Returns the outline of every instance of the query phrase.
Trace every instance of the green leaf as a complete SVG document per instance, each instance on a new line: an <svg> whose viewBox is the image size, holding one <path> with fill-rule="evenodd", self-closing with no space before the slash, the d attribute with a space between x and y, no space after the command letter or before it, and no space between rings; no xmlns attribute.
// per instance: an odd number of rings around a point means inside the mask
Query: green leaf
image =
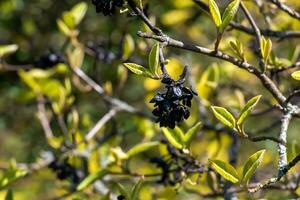
<svg viewBox="0 0 300 200"><path fill-rule="evenodd" d="M235 0L233 1L228 5L223 14L222 17L221 32L224 32L227 27L231 21L234 17L238 10L240 2L240 0Z"/></svg>
<svg viewBox="0 0 300 200"><path fill-rule="evenodd" d="M179 149L181 149L185 146L184 145L183 141L178 138L178 136L176 136L175 131L172 130L167 128L162 128L163 133L164 135L171 144L175 147Z"/></svg>
<svg viewBox="0 0 300 200"><path fill-rule="evenodd" d="M22 81L36 93L40 93L41 91L41 89L39 85L35 79L29 74L23 70L20 70L18 73L18 74Z"/></svg>
<svg viewBox="0 0 300 200"><path fill-rule="evenodd" d="M14 198L13 199L13 194L12 190L8 190L5 197L5 200L13 200Z"/></svg>
<svg viewBox="0 0 300 200"><path fill-rule="evenodd" d="M76 4L71 10L70 12L72 15L73 16L75 25L77 25L81 22L85 15L87 11L88 6L87 3L83 2Z"/></svg>
<svg viewBox="0 0 300 200"><path fill-rule="evenodd" d="M131 200L138 200L138 195L142 187L142 185L144 180L143 176L134 186L131 191Z"/></svg>
<svg viewBox="0 0 300 200"><path fill-rule="evenodd" d="M126 154L130 157L134 156L135 155L149 150L153 148L154 147L158 146L160 143L156 141L154 142L147 142L140 144L137 145L131 148Z"/></svg>
<svg viewBox="0 0 300 200"><path fill-rule="evenodd" d="M191 143L195 136L196 136L197 132L201 126L201 122L198 122L198 123L188 130L189 131L185 134L184 139L185 145L188 147Z"/></svg>
<svg viewBox="0 0 300 200"><path fill-rule="evenodd" d="M150 52L148 61L149 63L149 68L152 74L155 74L157 77L159 73L159 44L158 42L154 44Z"/></svg>
<svg viewBox="0 0 300 200"><path fill-rule="evenodd" d="M131 55L134 51L135 47L135 44L133 38L132 39L131 35L127 35L129 34L125 35L124 40L123 47L123 51L122 58L123 60L127 60Z"/></svg>
<svg viewBox="0 0 300 200"><path fill-rule="evenodd" d="M211 163L213 168L225 179L233 183L235 183L239 182L239 177L237 172L233 166L228 163L226 163L220 160L209 160Z"/></svg>
<svg viewBox="0 0 300 200"><path fill-rule="evenodd" d="M3 56L11 54L17 51L18 49L18 45L14 44L10 44L12 45L0 45L0 58L4 57Z"/></svg>
<svg viewBox="0 0 300 200"><path fill-rule="evenodd" d="M151 72L147 69L140 65L133 63L124 63L124 66L134 73L138 75L143 75L141 76L150 77L151 79L152 75Z"/></svg>
<svg viewBox="0 0 300 200"><path fill-rule="evenodd" d="M245 60L244 52L243 47L243 46L239 40L234 41L236 42L230 41L230 45L233 51L237 56L243 60Z"/></svg>
<svg viewBox="0 0 300 200"><path fill-rule="evenodd" d="M95 182L97 180L102 179L107 173L108 175L108 170L104 169L103 169L99 171L91 174L86 177L77 187L77 191L83 190L84 189Z"/></svg>
<svg viewBox="0 0 300 200"><path fill-rule="evenodd" d="M69 28L61 19L57 19L57 24L60 31L60 32L69 37L71 36L71 32L72 32Z"/></svg>
<svg viewBox="0 0 300 200"><path fill-rule="evenodd" d="M257 152L250 156L248 160L244 166L243 173L243 182L247 183L254 173L260 164L263 158L265 151L266 150L261 150Z"/></svg>
<svg viewBox="0 0 300 200"><path fill-rule="evenodd" d="M62 19L65 25L67 25L68 28L73 29L75 28L75 20L71 12L64 12L62 16Z"/></svg>
<svg viewBox="0 0 300 200"><path fill-rule="evenodd" d="M123 185L119 184L121 183L116 183L116 184L121 195L123 195L125 198L125 200L129 199L130 200L132 199L130 198L131 196L129 192L127 192Z"/></svg>
<svg viewBox="0 0 300 200"><path fill-rule="evenodd" d="M292 76L293 79L300 81L300 70L298 71L293 72L291 76Z"/></svg>
<svg viewBox="0 0 300 200"><path fill-rule="evenodd" d="M261 97L261 95L257 95L259 96L256 96L250 99L246 104L242 110L239 117L238 116L237 125L239 125L243 124L248 116L257 104L259 101Z"/></svg>
<svg viewBox="0 0 300 200"><path fill-rule="evenodd" d="M264 37L262 37L261 42L261 53L265 63L267 63L268 60L272 49L272 42L268 37L267 41Z"/></svg>
<svg viewBox="0 0 300 200"><path fill-rule="evenodd" d="M23 177L27 174L27 171L23 169L13 168L11 168L4 172L4 173L0 180L0 190L14 182L19 179Z"/></svg>
<svg viewBox="0 0 300 200"><path fill-rule="evenodd" d="M216 0L209 0L209 4L208 2L209 6L210 12L212 16L214 22L217 28L219 28L221 26L222 22L222 21L219 9L215 1Z"/></svg>
<svg viewBox="0 0 300 200"><path fill-rule="evenodd" d="M236 124L236 121L233 115L226 109L222 107L213 106L211 107L216 118L222 123L227 126L231 128L234 128Z"/></svg>

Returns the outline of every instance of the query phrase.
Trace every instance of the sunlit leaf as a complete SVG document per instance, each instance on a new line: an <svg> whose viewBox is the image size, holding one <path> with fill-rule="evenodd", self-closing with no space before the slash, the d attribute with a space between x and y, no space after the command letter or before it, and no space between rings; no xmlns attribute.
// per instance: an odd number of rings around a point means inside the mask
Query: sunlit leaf
<svg viewBox="0 0 300 200"><path fill-rule="evenodd" d="M233 115L226 109L222 107L213 106L211 107L216 118L222 123L227 126L231 128L234 128L236 123L236 121Z"/></svg>
<svg viewBox="0 0 300 200"><path fill-rule="evenodd" d="M96 181L103 178L108 172L108 170L104 169L102 169L97 172L93 173L89 175L78 185L76 189L77 189L77 191L83 190L84 189L95 182Z"/></svg>
<svg viewBox="0 0 300 200"><path fill-rule="evenodd" d="M221 32L225 31L225 30L231 21L234 17L238 10L240 4L240 0L235 0L231 2L226 8L222 16Z"/></svg>
<svg viewBox="0 0 300 200"><path fill-rule="evenodd" d="M257 152L250 156L248 160L244 166L243 173L243 182L247 183L254 173L260 164L263 158L265 151L266 150L261 150Z"/></svg>
<svg viewBox="0 0 300 200"><path fill-rule="evenodd" d="M124 63L124 66L134 73L138 75L141 75L147 77L152 77L152 75L150 71L142 66L134 63Z"/></svg>
<svg viewBox="0 0 300 200"><path fill-rule="evenodd" d="M155 43L150 52L149 57L149 68L152 74L156 74L154 75L158 76L159 66L159 43Z"/></svg>
<svg viewBox="0 0 300 200"><path fill-rule="evenodd" d="M6 55L12 54L13 53L17 51L18 49L18 45L14 44L10 44L12 45L0 45L0 58Z"/></svg>
<svg viewBox="0 0 300 200"><path fill-rule="evenodd" d="M293 79L300 81L300 70L298 71L293 72L291 76L292 76Z"/></svg>
<svg viewBox="0 0 300 200"><path fill-rule="evenodd" d="M267 63L268 60L272 49L272 41L268 38L269 39L264 39L266 38L262 37L261 42L261 53L265 63Z"/></svg>
<svg viewBox="0 0 300 200"><path fill-rule="evenodd" d="M187 133L185 134L184 139L185 145L188 147L196 135L198 131L201 126L201 122L198 122L198 123L193 126L193 127L189 129Z"/></svg>
<svg viewBox="0 0 300 200"><path fill-rule="evenodd" d="M70 35L71 37L71 31L67 25L60 19L57 19L57 24L60 31L60 32L69 37Z"/></svg>
<svg viewBox="0 0 300 200"><path fill-rule="evenodd" d="M209 0L208 2L211 15L212 15L212 18L217 28L219 28L221 26L222 22L221 15L218 7L215 1L216 0Z"/></svg>
<svg viewBox="0 0 300 200"><path fill-rule="evenodd" d="M137 145L131 148L126 154L130 157L135 156L133 155L139 154L143 152L147 151L159 145L161 143L154 141L156 142L147 142L140 144Z"/></svg>
<svg viewBox="0 0 300 200"><path fill-rule="evenodd" d="M122 58L123 60L127 60L131 55L134 51L135 47L135 44L133 39L131 35L127 34L126 36L125 34L123 45L123 54Z"/></svg>
<svg viewBox="0 0 300 200"><path fill-rule="evenodd" d="M87 11L88 6L86 2L81 2L77 4L71 9L70 13L72 13L74 20L75 25L77 25L81 22L85 15Z"/></svg>
<svg viewBox="0 0 300 200"><path fill-rule="evenodd" d="M182 149L184 146L184 141L182 141L175 135L173 131L171 131L171 129L166 128L162 128L163 133L164 135L171 144L175 147L179 149Z"/></svg>
<svg viewBox="0 0 300 200"><path fill-rule="evenodd" d="M243 124L248 116L255 107L259 101L261 97L261 95L257 95L259 96L256 96L250 99L246 104L242 110L239 117L238 116L237 125L239 125Z"/></svg>
<svg viewBox="0 0 300 200"><path fill-rule="evenodd" d="M210 160L211 163L213 168L225 179L233 183L238 183L239 181L239 177L237 172L233 166L228 163L226 163L220 160Z"/></svg>

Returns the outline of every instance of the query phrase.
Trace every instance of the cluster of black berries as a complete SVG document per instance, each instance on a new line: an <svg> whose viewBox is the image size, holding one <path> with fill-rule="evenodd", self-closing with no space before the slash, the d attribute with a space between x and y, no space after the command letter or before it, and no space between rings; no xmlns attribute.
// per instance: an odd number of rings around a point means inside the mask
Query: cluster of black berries
<svg viewBox="0 0 300 200"><path fill-rule="evenodd" d="M116 58L116 55L112 52L108 50L104 47L104 45L99 44L95 44L95 43L90 41L90 42L87 43L87 48L91 50L95 56L96 59L102 62L107 64L111 64Z"/></svg>
<svg viewBox="0 0 300 200"><path fill-rule="evenodd" d="M122 7L124 3L124 0L92 0L93 5L96 7L96 12L98 13L102 12L105 16L109 15L113 15L114 14L117 7Z"/></svg>
<svg viewBox="0 0 300 200"><path fill-rule="evenodd" d="M81 176L78 170L71 165L65 160L66 161L60 161L56 159L47 166L55 172L56 176L59 180L63 180L68 179L73 183L76 184L80 183L81 179Z"/></svg>
<svg viewBox="0 0 300 200"><path fill-rule="evenodd" d="M150 102L155 104L155 108L152 113L156 118L156 122L159 122L161 127L168 127L173 129L176 125L180 124L183 120L189 118L190 114L188 107L191 107L191 102L194 95L198 94L190 88L184 86L186 71L186 67L179 80L175 81L168 75L164 75L164 78L162 79L162 83L165 84L166 92L162 93L158 92Z"/></svg>
<svg viewBox="0 0 300 200"><path fill-rule="evenodd" d="M62 55L58 53L52 52L51 53L45 54L39 57L39 58L35 63L35 67L41 68L43 69L50 68L60 63L64 63L65 61Z"/></svg>

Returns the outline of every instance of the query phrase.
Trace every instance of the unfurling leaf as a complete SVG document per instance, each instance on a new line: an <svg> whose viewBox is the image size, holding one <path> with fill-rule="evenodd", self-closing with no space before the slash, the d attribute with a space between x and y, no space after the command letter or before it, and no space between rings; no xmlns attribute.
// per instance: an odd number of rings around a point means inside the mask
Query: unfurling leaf
<svg viewBox="0 0 300 200"><path fill-rule="evenodd" d="M209 6L210 12L212 16L212 18L217 28L219 28L221 26L222 22L222 21L219 9L215 1L216 0L209 0Z"/></svg>
<svg viewBox="0 0 300 200"><path fill-rule="evenodd" d="M298 71L293 72L291 76L292 76L293 79L300 81L300 70Z"/></svg>
<svg viewBox="0 0 300 200"><path fill-rule="evenodd" d="M182 149L184 148L184 143L183 138L179 138L178 135L178 133L174 132L176 131L168 128L162 128L163 133L164 135L167 139L175 148Z"/></svg>
<svg viewBox="0 0 300 200"><path fill-rule="evenodd" d="M149 150L154 147L158 146L161 143L157 142L144 142L146 143L139 144L133 147L126 153L128 157L131 157L135 155Z"/></svg>
<svg viewBox="0 0 300 200"><path fill-rule="evenodd" d="M124 66L134 73L138 75L141 75L145 77L150 77L151 79L152 75L151 72L147 69L140 65L133 63L124 63Z"/></svg>
<svg viewBox="0 0 300 200"><path fill-rule="evenodd" d="M272 42L268 37L267 41L264 37L262 37L261 42L261 53L265 63L267 63L272 49Z"/></svg>
<svg viewBox="0 0 300 200"><path fill-rule="evenodd" d="M257 95L259 96L256 96L249 100L244 107L241 112L239 118L238 116L237 125L239 125L243 124L248 116L257 104L259 101L261 97L261 95Z"/></svg>
<svg viewBox="0 0 300 200"><path fill-rule="evenodd" d="M236 121L233 115L226 109L222 107L213 106L211 107L216 118L222 123L227 126L231 128L234 128L236 124Z"/></svg>
<svg viewBox="0 0 300 200"><path fill-rule="evenodd" d="M244 166L243 173L243 177L242 181L245 183L247 183L254 173L262 161L265 151L266 150L261 150L257 152L250 156L248 160Z"/></svg>
<svg viewBox="0 0 300 200"><path fill-rule="evenodd" d="M149 55L149 68L152 74L155 74L157 77L159 73L159 50L160 46L159 48L159 43L156 43L152 48Z"/></svg>
<svg viewBox="0 0 300 200"><path fill-rule="evenodd" d="M198 123L188 130L189 131L185 134L184 139L185 145L188 147L194 138L196 136L197 132L201 126L201 122L198 122Z"/></svg>
<svg viewBox="0 0 300 200"><path fill-rule="evenodd" d="M224 32L227 27L234 17L238 10L240 4L240 0L235 0L231 2L226 8L222 16L221 32Z"/></svg>
<svg viewBox="0 0 300 200"><path fill-rule="evenodd" d="M240 59L245 60L245 58L243 46L239 40L234 41L236 42L230 41L230 45L233 51Z"/></svg>
<svg viewBox="0 0 300 200"><path fill-rule="evenodd" d="M237 172L233 166L228 163L226 163L222 161L218 160L210 160L211 163L213 168L225 179L233 183L238 183L239 181L239 177Z"/></svg>
<svg viewBox="0 0 300 200"><path fill-rule="evenodd" d="M83 190L84 189L95 182L96 180L101 179L108 173L108 170L104 169L102 169L97 172L93 173L89 175L78 185L76 189L77 189L77 191Z"/></svg>

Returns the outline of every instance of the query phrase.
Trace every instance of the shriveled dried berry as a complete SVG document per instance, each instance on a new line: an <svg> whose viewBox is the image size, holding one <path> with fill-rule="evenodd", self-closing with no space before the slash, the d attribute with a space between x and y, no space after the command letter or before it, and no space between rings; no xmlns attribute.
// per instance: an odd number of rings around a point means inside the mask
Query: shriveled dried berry
<svg viewBox="0 0 300 200"><path fill-rule="evenodd" d="M114 14L117 7L122 7L124 3L124 0L92 0L92 4L96 7L96 12L98 13L102 12L105 16L109 15L113 15Z"/></svg>
<svg viewBox="0 0 300 200"><path fill-rule="evenodd" d="M166 92L164 93L159 92L151 99L150 103L154 103L154 109L152 113L156 118L156 122L158 122L161 127L168 127L173 129L177 125L190 116L190 113L188 107L191 107L191 102L194 95L198 95L192 89L184 86L186 71L186 67L179 80L175 81L167 75L162 78L162 83L165 84Z"/></svg>

